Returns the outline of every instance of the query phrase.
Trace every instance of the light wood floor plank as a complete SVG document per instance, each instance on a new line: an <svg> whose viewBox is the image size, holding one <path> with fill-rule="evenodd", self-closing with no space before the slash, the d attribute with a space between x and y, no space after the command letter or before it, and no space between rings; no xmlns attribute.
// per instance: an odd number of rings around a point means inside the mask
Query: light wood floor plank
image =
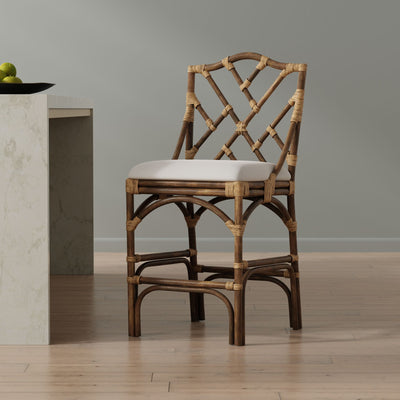
<svg viewBox="0 0 400 400"><path fill-rule="evenodd" d="M246 347L228 346L226 309L215 297L206 296L206 322L190 323L188 294L156 292L144 300L143 307L142 338L128 338L127 332L126 279L125 254L97 253L96 258L96 276L55 276L51 278L52 305L51 310L52 346L0 346L0 398L7 400L65 400L146 399L203 400L206 394L209 399L321 400L400 400L400 253L310 253L300 255L301 281L304 329L292 332L288 327L287 300L279 288L268 283L250 282L246 301ZM199 254L199 263L229 266L233 258L227 253ZM159 268L158 275L172 278L186 275L181 265ZM245 258L268 257L267 253L247 254Z"/></svg>
<svg viewBox="0 0 400 400"><path fill-rule="evenodd" d="M399 400L399 392L388 393L384 392L368 393L357 392L337 393L315 392L294 392L279 392L280 400Z"/></svg>

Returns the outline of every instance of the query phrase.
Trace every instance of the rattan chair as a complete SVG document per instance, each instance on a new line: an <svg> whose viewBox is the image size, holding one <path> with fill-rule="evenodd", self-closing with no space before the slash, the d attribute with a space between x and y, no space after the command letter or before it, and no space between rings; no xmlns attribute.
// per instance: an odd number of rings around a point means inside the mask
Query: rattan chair
<svg viewBox="0 0 400 400"><path fill-rule="evenodd" d="M256 53L247 52L233 55L213 64L194 65L188 66L188 85L183 125L172 159L146 162L133 167L126 182L127 216L127 247L129 322L129 336L141 336L140 309L143 297L156 290L190 293L191 321L204 320L204 293L214 295L223 301L227 308L229 316L229 344L245 345L245 291L248 280L260 280L275 283L283 289L288 298L290 326L296 330L302 328L301 315L295 207L295 174L300 127L302 115L306 70L307 64L281 63ZM187 222L189 250L140 254L135 253L134 233L140 223L149 213L167 204L176 204ZM290 254L271 258L243 260L243 237L247 220L258 206L270 210L280 218L288 229ZM218 216L230 231L234 240L234 264L227 267L199 265L197 259L195 227L203 213L208 210ZM297 87L280 113L266 128L265 132L255 142L249 134L248 125L286 76L298 72ZM210 74L225 67L230 72L249 102L250 112L241 120ZM228 116L233 120L233 132L213 160L194 159L196 154L207 139ZM213 121L195 96L195 74L202 75L214 90L222 104L222 113ZM170 279L141 275L145 268L180 263L185 264L188 274L188 279ZM253 98L249 89L256 77L266 68L280 71L272 85L258 101ZM238 161L231 148L232 144L241 136L245 139L258 161ZM280 149L276 163L267 162L260 150L264 141L270 136ZM205 133L195 142L193 136L193 126L196 109L207 125ZM242 60L256 64L253 72L243 81L234 64ZM276 129L280 122L292 109L287 136L279 136ZM229 216L216 205L223 200L234 200L234 216ZM149 194L149 196L134 210L134 197L138 194ZM185 160L178 160L184 141L186 145ZM223 291L233 291L233 305L229 300ZM198 273L209 273L205 279L199 280ZM277 198L286 197L287 207ZM148 286L139 292L139 286L143 284ZM244 200L251 202L244 209ZM225 155L229 160L220 160ZM289 284L284 284L287 277ZM141 264L135 269L137 262Z"/></svg>

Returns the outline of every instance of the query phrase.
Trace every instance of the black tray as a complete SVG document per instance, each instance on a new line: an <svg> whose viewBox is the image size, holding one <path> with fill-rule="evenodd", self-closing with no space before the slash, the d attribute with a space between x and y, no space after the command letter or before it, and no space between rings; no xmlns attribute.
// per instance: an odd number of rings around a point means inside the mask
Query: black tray
<svg viewBox="0 0 400 400"><path fill-rule="evenodd" d="M55 85L52 83L37 82L39 83L0 83L0 94L30 94L40 92L45 90Z"/></svg>

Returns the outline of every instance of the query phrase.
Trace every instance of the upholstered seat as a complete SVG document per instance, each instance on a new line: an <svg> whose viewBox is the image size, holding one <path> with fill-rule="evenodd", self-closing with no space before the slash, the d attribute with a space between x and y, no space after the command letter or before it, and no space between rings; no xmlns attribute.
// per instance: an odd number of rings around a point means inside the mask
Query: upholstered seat
<svg viewBox="0 0 400 400"><path fill-rule="evenodd" d="M275 164L268 162L233 160L205 160L198 159L194 160L161 160L146 162L137 165L132 168L129 173L129 178L135 179L178 180L203 181L265 181L273 171ZM283 167L277 176L277 180L289 181L291 176L287 168Z"/></svg>

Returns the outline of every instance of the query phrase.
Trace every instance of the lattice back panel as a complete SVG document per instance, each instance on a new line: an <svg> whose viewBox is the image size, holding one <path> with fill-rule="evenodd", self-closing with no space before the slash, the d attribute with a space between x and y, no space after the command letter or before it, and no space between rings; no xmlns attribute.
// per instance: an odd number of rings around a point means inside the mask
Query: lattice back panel
<svg viewBox="0 0 400 400"><path fill-rule="evenodd" d="M189 159L193 158L201 147L215 132L220 126L224 125L225 130L229 119L233 127L229 138L215 156L215 160L226 156L233 160L237 158L231 147L240 136L244 138L254 155L261 161L267 161L261 148L265 140L270 136L282 152L289 153L290 141L293 140L293 134L299 127L302 115L304 92L304 79L298 79L297 88L290 97L277 116L265 124L264 132L260 135L249 130L248 124L266 107L267 101L288 75L294 72L305 74L306 64L280 63L256 53L241 53L226 58L215 64L192 65L188 67L188 90L186 100L186 109L182 131L173 158L178 158L185 136L186 144L185 158ZM229 71L237 85L238 93L244 97L248 104L248 112L244 115L236 111L234 103L222 92L215 78L215 71L222 68ZM195 92L195 78L196 74L207 81L212 91L216 94L220 104L220 114L215 118L215 111L212 115L205 105L201 104ZM268 67L280 70L272 84L260 97L253 96L255 85L259 83L265 86L265 79L260 78ZM241 76L235 63L242 60L254 60L258 62L250 74L245 79ZM204 121L205 132L198 139L193 141L193 125L195 110L200 118L196 125ZM284 117L291 114L289 130L287 136L279 135L277 127ZM286 156L289 165L295 165L295 154ZM259 137L254 141L252 137Z"/></svg>

